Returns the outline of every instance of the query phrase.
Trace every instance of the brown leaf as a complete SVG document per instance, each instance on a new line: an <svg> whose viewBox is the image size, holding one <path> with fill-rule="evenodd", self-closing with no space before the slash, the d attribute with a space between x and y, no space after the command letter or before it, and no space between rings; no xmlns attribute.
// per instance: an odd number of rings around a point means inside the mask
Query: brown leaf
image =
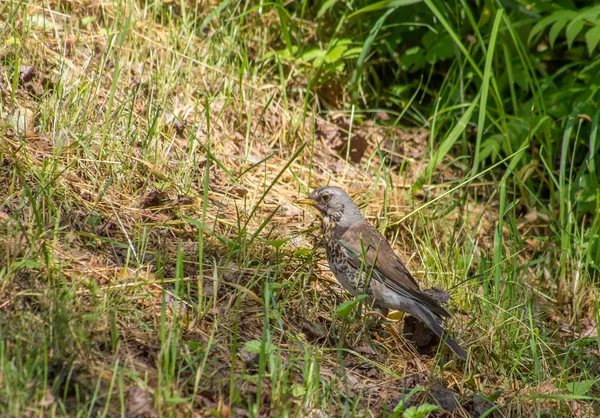
<svg viewBox="0 0 600 418"><path fill-rule="evenodd" d="M32 110L26 109L17 109L9 119L9 121L12 126L14 131L18 134L22 135L26 133L30 128L33 124L34 114Z"/></svg>
<svg viewBox="0 0 600 418"><path fill-rule="evenodd" d="M541 242L539 239L531 238L527 239L525 241L531 248L535 250L540 244Z"/></svg>
<svg viewBox="0 0 600 418"><path fill-rule="evenodd" d="M535 209L533 209L527 213L524 217L524 218L528 223L547 222L549 221L549 217L545 214L539 212Z"/></svg>
<svg viewBox="0 0 600 418"><path fill-rule="evenodd" d="M30 139L35 138L39 138L39 135L33 130L29 128L25 130L24 137Z"/></svg>
<svg viewBox="0 0 600 418"><path fill-rule="evenodd" d="M30 81L35 75L36 71L36 67L34 66L20 66L19 75L21 81L25 83Z"/></svg>
<svg viewBox="0 0 600 418"><path fill-rule="evenodd" d="M11 219L9 215L5 212L1 210L0 211L0 222L7 222Z"/></svg>
<svg viewBox="0 0 600 418"><path fill-rule="evenodd" d="M158 413L154 408L149 394L145 391L137 386L134 386L128 390L128 400L126 409L127 417L132 418L153 418L158 417Z"/></svg>
<svg viewBox="0 0 600 418"><path fill-rule="evenodd" d="M175 129L175 130L178 134L182 134L184 130L184 126L179 118L174 115L174 114L168 111L165 111L164 116L164 122L167 127Z"/></svg>
<svg viewBox="0 0 600 418"><path fill-rule="evenodd" d="M390 117L388 113L380 110L376 112L376 117L381 120L386 121L390 119Z"/></svg>
<svg viewBox="0 0 600 418"><path fill-rule="evenodd" d="M55 399L54 395L49 391L51 390L47 390L47 391L44 398L40 403L42 407L47 407L54 403Z"/></svg>
<svg viewBox="0 0 600 418"><path fill-rule="evenodd" d="M424 354L433 350L439 345L439 338L426 326L420 321L413 316L407 315L404 320L404 328L403 333L406 339L413 342L418 352Z"/></svg>
<svg viewBox="0 0 600 418"><path fill-rule="evenodd" d="M368 141L361 135L357 134L352 137L351 141L344 141L334 149L344 158L349 157L350 161L354 163L359 163L364 155L366 150L368 146ZM348 146L350 146L349 152L348 150Z"/></svg>
<svg viewBox="0 0 600 418"><path fill-rule="evenodd" d="M556 387L555 383L552 381L546 381L546 382L539 385L538 384L537 393L541 395L553 394L558 393L558 389Z"/></svg>
<svg viewBox="0 0 600 418"><path fill-rule="evenodd" d="M140 207L143 208L158 207L162 206L167 199L167 193L163 191L153 190L142 197L140 203Z"/></svg>
<svg viewBox="0 0 600 418"><path fill-rule="evenodd" d="M339 109L343 107L344 95L345 89L338 80L328 79L327 81L318 87L317 93L320 99L328 103L331 107L335 109Z"/></svg>
<svg viewBox="0 0 600 418"><path fill-rule="evenodd" d="M231 416L231 410L228 405L224 402L222 398L220 398L218 404L217 410L220 418L230 418Z"/></svg>

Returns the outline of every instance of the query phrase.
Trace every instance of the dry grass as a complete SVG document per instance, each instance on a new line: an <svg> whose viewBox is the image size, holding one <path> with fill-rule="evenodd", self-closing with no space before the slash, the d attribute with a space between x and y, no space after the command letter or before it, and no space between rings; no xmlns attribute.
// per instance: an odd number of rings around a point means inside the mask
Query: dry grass
<svg viewBox="0 0 600 418"><path fill-rule="evenodd" d="M409 404L437 403L459 418L483 413L494 401L504 416L552 415L552 409L586 417L594 413L591 399L563 398L564 387L555 381L558 364L566 369L562 381L593 376L598 348L577 351L578 365L568 366L566 338L551 333L540 336L539 310L548 305L557 318L545 316L550 330L568 317L552 290L538 284L547 267L530 261L551 253L538 239L518 240L547 233L547 222L531 214L504 229L503 265L493 265L494 237L500 207L495 183L478 180L442 198L397 226L395 221L460 183L461 165L448 160L438 169L437 182L413 193L411 186L427 164L428 133L353 122L347 113L321 113L306 104L305 78L292 68L282 80L275 61L260 61L269 50L277 14L244 13L250 6L239 5L198 30L211 5L200 3L183 9L172 3L119 3L73 2L1 3L0 43L2 96L0 264L0 407L6 416L88 415L169 416L380 416L391 413L409 390L422 385ZM335 184L351 192L371 220L383 228L425 287L452 288L455 334L472 352L466 365L434 352L420 357L388 324L378 332L360 333L363 321L336 316L336 306L348 299L327 270L320 251L313 251L318 221L292 202L316 185ZM592 336L598 334L593 325L597 295L576 302ZM490 286L497 271L510 277L504 302L493 299ZM584 338L586 330L565 322L565 332ZM465 279L480 272L484 278Z"/></svg>

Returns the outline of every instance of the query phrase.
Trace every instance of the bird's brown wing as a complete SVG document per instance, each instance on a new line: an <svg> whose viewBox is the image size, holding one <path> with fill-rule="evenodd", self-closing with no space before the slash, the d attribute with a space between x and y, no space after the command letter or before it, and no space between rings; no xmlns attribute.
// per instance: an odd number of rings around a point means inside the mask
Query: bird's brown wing
<svg viewBox="0 0 600 418"><path fill-rule="evenodd" d="M346 250L352 254L351 261L355 268L361 268L361 263L365 263L362 267L365 272L373 272L372 277L382 282L390 289L403 296L416 301L425 305L433 312L439 316L449 317L450 315L436 300L420 290L418 283L408 270L405 265L395 253L384 236L365 220L354 225L345 231L339 240Z"/></svg>

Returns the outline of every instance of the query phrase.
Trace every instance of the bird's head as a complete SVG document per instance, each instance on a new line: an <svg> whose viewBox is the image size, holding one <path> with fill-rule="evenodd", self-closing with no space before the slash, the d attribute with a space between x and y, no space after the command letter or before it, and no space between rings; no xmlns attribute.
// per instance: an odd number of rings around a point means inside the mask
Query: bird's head
<svg viewBox="0 0 600 418"><path fill-rule="evenodd" d="M358 208L347 193L338 187L330 186L324 186L316 189L305 198L297 200L297 203L309 205L314 207L321 213L323 217L341 226L349 227L356 223L361 221L363 218Z"/></svg>

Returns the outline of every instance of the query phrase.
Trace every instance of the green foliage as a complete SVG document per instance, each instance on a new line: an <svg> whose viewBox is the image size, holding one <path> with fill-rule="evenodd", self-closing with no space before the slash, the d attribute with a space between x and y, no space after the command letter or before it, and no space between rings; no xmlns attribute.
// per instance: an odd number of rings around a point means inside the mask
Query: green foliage
<svg viewBox="0 0 600 418"><path fill-rule="evenodd" d="M600 40L600 6L593 6L579 10L561 9L538 21L532 29L529 36L529 41L545 29L550 28L549 33L549 40L551 48L554 48L556 40L563 31L567 41L568 48L570 49L576 39L580 34L584 33L589 55L593 54Z"/></svg>
<svg viewBox="0 0 600 418"><path fill-rule="evenodd" d="M574 382L568 383L566 386L568 391L572 394L578 396L583 396L587 394L597 382L597 380L583 380L585 381Z"/></svg>
<svg viewBox="0 0 600 418"><path fill-rule="evenodd" d="M346 318L359 303L365 299L366 299L366 295L360 295L355 298L344 302L337 306L335 311L337 315L341 318Z"/></svg>
<svg viewBox="0 0 600 418"><path fill-rule="evenodd" d="M426 416L430 413L435 411L439 408L437 406L429 404L424 404L417 407L413 406L407 409L403 414L403 418L422 418Z"/></svg>
<svg viewBox="0 0 600 418"><path fill-rule="evenodd" d="M308 87L317 99L331 104L321 87L327 83L339 86L346 93L338 106L373 109L388 109L402 116L401 123L428 127L432 133L431 157L420 183L436 182L433 173L442 161L458 153L469 156L472 176L525 146L529 151L516 155L498 176L514 175L522 203L527 207L558 209L563 215L555 227L559 230L570 229L563 223L575 221L589 226L590 215L600 209L598 173L600 169L597 112L600 102L600 53L600 6L583 7L579 1L537 2L529 0L510 2L452 0L396 1L331 0L319 2L297 2L286 5L287 12L298 20L281 31L292 35L282 40L279 59L291 66L300 63L309 67ZM597 235L586 232L584 241L589 248L599 248ZM309 28L300 22L311 22Z"/></svg>
<svg viewBox="0 0 600 418"><path fill-rule="evenodd" d="M402 399L398 402L398 403L394 408L391 415L391 418L395 418L399 417L401 413L405 410L406 405L412 397L413 396L417 393L421 392L424 388L421 386L416 386Z"/></svg>

